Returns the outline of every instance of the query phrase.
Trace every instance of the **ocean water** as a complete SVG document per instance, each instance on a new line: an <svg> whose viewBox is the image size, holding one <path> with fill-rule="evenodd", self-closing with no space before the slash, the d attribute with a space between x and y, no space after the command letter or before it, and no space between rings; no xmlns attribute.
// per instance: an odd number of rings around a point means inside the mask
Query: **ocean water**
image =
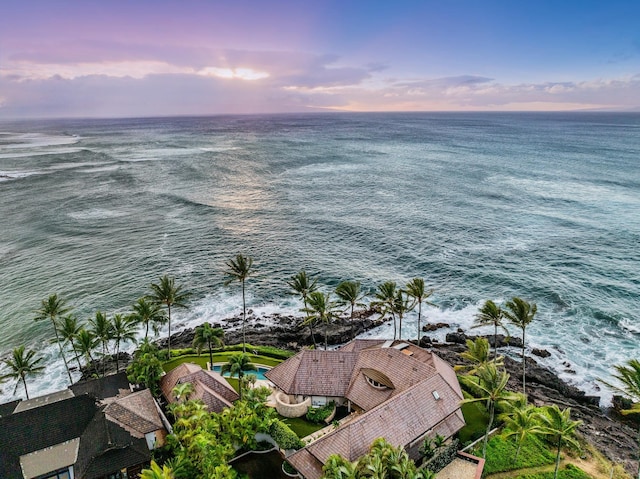
<svg viewBox="0 0 640 479"><path fill-rule="evenodd" d="M174 330L206 321L219 322L241 310L239 286L223 286L225 261L240 252L255 258L255 274L248 283L248 303L259 317L274 312L295 313L301 307L297 299L287 294L286 280L302 268L315 275L328 292L341 280L356 279L369 291L388 279L402 284L416 276L425 277L436 306L426 308L426 320L451 325L436 334L441 338L452 329L469 327L484 300L504 301L516 295L538 304L538 316L528 330L528 346L547 348L553 355L544 362L566 379L592 394L611 395L595 381L610 376L612 365L640 356L640 115L605 113L331 114L148 119L0 122L0 358L22 343L46 357L47 373L28 382L32 396L65 387L66 374L51 342L51 325L32 320L41 300L54 292L65 298L82 320L97 311L124 312L165 272L193 293L190 309L174 311ZM404 336L416 337L414 313L403 324ZM14 383L1 385L0 402L12 398ZM393 334L388 324L365 335L382 338Z"/></svg>

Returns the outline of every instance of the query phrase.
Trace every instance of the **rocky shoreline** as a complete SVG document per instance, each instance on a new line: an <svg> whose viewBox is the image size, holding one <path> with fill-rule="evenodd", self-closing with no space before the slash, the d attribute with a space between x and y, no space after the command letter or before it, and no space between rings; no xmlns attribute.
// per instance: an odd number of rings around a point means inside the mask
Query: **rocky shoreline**
<svg viewBox="0 0 640 479"><path fill-rule="evenodd" d="M637 471L638 444L637 435L628 418L624 418L611 408L599 408L599 397L589 396L579 389L561 380L554 372L539 364L532 357L527 357L527 390L530 401L537 405L556 404L562 408L571 407L572 417L583 421L580 431L585 439L615 464L623 465L633 477ZM287 315L274 314L267 318L257 318L252 313L247 316L246 341L250 344L276 347L295 351L314 344L309 327L302 324L304 318ZM431 349L451 364L462 364L459 354L466 349L465 340L477 336L468 336L461 330L447 335L445 343L429 337L429 332L448 325L429 324L424 327L425 332L420 345ZM345 319L330 325L327 331L327 343L333 346L346 343L353 337L382 324L375 316L375 311L362 311L354 323ZM508 387L514 391L522 391L522 367L521 362L505 356L505 367L510 376ZM241 316L225 320L225 343L230 344L242 343ZM194 329L187 329L172 335L172 348L192 348ZM499 346L522 347L519 338L506 338L498 336ZM315 327L315 338L319 347L324 344L324 326ZM120 356L121 370L131 360L130 355L122 352ZM109 358L106 371L115 371L115 358ZM159 347L166 348L167 342L166 338L156 341ZM532 352L544 358L545 350ZM94 364L100 372L103 364ZM487 336L488 341L493 342L493 336ZM85 376L89 376L90 371L85 371ZM213 326L222 327L222 323Z"/></svg>

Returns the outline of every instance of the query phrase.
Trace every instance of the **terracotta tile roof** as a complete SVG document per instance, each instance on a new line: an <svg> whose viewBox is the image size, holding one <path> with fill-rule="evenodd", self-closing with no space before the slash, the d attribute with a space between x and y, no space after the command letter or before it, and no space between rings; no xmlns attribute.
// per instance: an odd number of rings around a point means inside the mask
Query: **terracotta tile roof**
<svg viewBox="0 0 640 479"><path fill-rule="evenodd" d="M323 473L322 471L323 463L318 460L306 449L302 449L285 459L292 464L296 470L302 474L305 479L316 479L321 477Z"/></svg>
<svg viewBox="0 0 640 479"><path fill-rule="evenodd" d="M304 350L267 372L265 376L286 393L292 394L326 396L333 397L345 397L358 353L341 351Z"/></svg>
<svg viewBox="0 0 640 479"><path fill-rule="evenodd" d="M385 340L373 339L356 339L346 344L339 348L340 351L346 351L357 352L363 349L374 347L378 347L385 343Z"/></svg>
<svg viewBox="0 0 640 479"><path fill-rule="evenodd" d="M210 412L220 412L225 408L231 406L233 402L239 398L238 394L221 375L213 371L209 371L203 370L200 366L190 363L183 363L171 371L161 378L160 386L163 393L168 402L175 402L175 398L172 393L173 388L178 384L189 383L193 384L194 388L194 392L190 399L200 399L207 405Z"/></svg>
<svg viewBox="0 0 640 479"><path fill-rule="evenodd" d="M105 414L108 419L113 421L125 429L135 437L143 437L147 433L162 429L164 428L153 398L149 390L146 389L118 399L105 407Z"/></svg>

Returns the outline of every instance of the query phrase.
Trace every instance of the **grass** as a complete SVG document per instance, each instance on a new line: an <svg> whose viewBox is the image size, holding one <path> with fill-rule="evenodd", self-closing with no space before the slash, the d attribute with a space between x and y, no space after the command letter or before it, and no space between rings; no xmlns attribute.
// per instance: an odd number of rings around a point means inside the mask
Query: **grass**
<svg viewBox="0 0 640 479"><path fill-rule="evenodd" d="M583 471L579 468L571 464L567 464L565 468L558 470L558 479L592 479L592 476ZM554 479L554 474L553 470L549 471L537 473L521 475L516 477L515 479Z"/></svg>
<svg viewBox="0 0 640 479"><path fill-rule="evenodd" d="M465 419L466 425L459 431L458 436L461 444L468 444L481 437L485 434L489 416L484 405L477 403L464 403L461 408L463 414Z"/></svg>
<svg viewBox="0 0 640 479"><path fill-rule="evenodd" d="M525 440L521 448L517 461L514 461L517 446L514 440L504 438L500 436L494 436L488 441L485 469L486 474L509 471L554 464L555 460L555 454L544 444L542 440L534 437L530 437Z"/></svg>
<svg viewBox="0 0 640 479"><path fill-rule="evenodd" d="M279 415L279 419L283 421L286 424L297 434L299 438L305 437L321 429L327 425L325 424L318 424L307 421L304 417L296 418L286 418Z"/></svg>
<svg viewBox="0 0 640 479"><path fill-rule="evenodd" d="M204 353L201 355L197 355L191 354L178 357L164 363L163 364L163 369L167 372L173 369L182 363L189 362L197 364L204 368L209 360L209 355ZM261 365L273 367L283 362L280 360L260 355L248 354L251 362L257 365ZM213 359L214 363L224 363L228 362L229 358L237 354L237 352L226 352L222 353L217 353L213 354Z"/></svg>

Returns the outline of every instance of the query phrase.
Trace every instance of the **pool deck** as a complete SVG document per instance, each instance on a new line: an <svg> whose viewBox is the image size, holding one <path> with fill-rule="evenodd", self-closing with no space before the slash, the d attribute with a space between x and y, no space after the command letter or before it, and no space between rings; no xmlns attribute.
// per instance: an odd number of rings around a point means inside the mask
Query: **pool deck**
<svg viewBox="0 0 640 479"><path fill-rule="evenodd" d="M468 454L459 452L457 457L448 465L435 475L436 479L481 479L485 460Z"/></svg>

